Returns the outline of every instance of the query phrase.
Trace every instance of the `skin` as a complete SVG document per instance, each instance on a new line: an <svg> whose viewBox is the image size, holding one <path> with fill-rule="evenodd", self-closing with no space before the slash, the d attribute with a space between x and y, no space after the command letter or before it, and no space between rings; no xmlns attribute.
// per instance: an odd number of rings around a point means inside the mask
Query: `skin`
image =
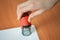
<svg viewBox="0 0 60 40"><path fill-rule="evenodd" d="M18 19L20 19L24 12L31 11L32 12L29 16L28 21L30 22L32 18L36 17L35 16L40 14L46 11L54 6L54 4L59 0L29 0L25 2L23 2L23 3L18 5L17 8L17 13Z"/></svg>

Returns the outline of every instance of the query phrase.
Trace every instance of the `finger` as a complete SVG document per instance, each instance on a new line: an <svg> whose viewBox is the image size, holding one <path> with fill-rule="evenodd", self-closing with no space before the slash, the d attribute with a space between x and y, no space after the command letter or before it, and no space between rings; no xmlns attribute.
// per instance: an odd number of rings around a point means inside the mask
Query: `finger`
<svg viewBox="0 0 60 40"><path fill-rule="evenodd" d="M23 14L21 10L20 11L19 7L17 7L17 17L18 21L19 19L22 15Z"/></svg>
<svg viewBox="0 0 60 40"><path fill-rule="evenodd" d="M28 21L31 22L31 19L40 14L46 10L44 9L42 10L38 10L34 12L29 15Z"/></svg>
<svg viewBox="0 0 60 40"><path fill-rule="evenodd" d="M27 6L22 8L18 11L21 13L27 12L33 10L33 5L29 5Z"/></svg>
<svg viewBox="0 0 60 40"><path fill-rule="evenodd" d="M30 11L33 10L33 5L28 5L30 6L27 6L23 8L19 9L22 10L24 12Z"/></svg>
<svg viewBox="0 0 60 40"><path fill-rule="evenodd" d="M16 14L18 15L17 18L19 20L23 14L19 13L20 14Z"/></svg>
<svg viewBox="0 0 60 40"><path fill-rule="evenodd" d="M33 5L28 5L30 6L23 7L25 8L17 9L17 13L18 19L22 17L20 16L22 16L24 12L31 11L33 7Z"/></svg>
<svg viewBox="0 0 60 40"><path fill-rule="evenodd" d="M29 5L30 3L30 1L27 1L23 3L18 5L17 8L17 16L18 18L17 19L19 20L23 13L21 12L24 12L20 9L23 8Z"/></svg>
<svg viewBox="0 0 60 40"><path fill-rule="evenodd" d="M16 7L21 8L22 8L29 5L31 2L29 1L25 1L27 2L24 2L20 4Z"/></svg>

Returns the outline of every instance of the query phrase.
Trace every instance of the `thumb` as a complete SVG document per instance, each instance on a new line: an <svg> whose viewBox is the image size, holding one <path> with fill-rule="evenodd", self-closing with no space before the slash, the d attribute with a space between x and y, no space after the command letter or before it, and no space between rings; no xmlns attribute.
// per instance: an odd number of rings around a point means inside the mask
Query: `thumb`
<svg viewBox="0 0 60 40"><path fill-rule="evenodd" d="M32 19L36 16L40 14L43 14L41 13L45 11L45 9L41 10L38 10L34 12L29 15L28 21L31 22Z"/></svg>

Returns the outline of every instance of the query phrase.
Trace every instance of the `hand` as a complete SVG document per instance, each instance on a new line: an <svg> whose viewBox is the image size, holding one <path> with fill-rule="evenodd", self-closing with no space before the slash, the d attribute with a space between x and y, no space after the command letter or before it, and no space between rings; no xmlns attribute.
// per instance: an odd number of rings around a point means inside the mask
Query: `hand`
<svg viewBox="0 0 60 40"><path fill-rule="evenodd" d="M17 8L17 13L18 19L20 19L24 12L31 11L33 12L29 15L28 21L30 22L32 18L39 14L40 14L50 8L55 4L57 0L29 0L23 3L18 5Z"/></svg>

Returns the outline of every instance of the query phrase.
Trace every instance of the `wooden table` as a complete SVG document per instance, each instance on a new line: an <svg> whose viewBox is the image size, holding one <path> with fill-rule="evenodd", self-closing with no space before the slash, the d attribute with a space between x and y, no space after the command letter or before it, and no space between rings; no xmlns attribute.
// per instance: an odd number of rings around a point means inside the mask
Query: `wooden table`
<svg viewBox="0 0 60 40"><path fill-rule="evenodd" d="M60 40L60 3L58 3L55 5L56 6L51 9L45 12L40 15L36 16L32 21L32 23L36 25L36 28L40 39L43 40Z"/></svg>
<svg viewBox="0 0 60 40"><path fill-rule="evenodd" d="M13 28L19 26L18 23L17 16L16 12L17 14L16 9L17 11L17 6L18 4L23 2L25 0L0 0L0 31L2 29Z"/></svg>
<svg viewBox="0 0 60 40"><path fill-rule="evenodd" d="M34 18L33 18L31 22L33 23L31 24L35 24L36 28L37 31L40 39L43 40L60 40L60 2L58 2L54 7L47 11L39 15L38 15ZM25 0L0 0L0 30L11 28L13 28L19 26L16 13L17 4L18 4L24 1Z"/></svg>

